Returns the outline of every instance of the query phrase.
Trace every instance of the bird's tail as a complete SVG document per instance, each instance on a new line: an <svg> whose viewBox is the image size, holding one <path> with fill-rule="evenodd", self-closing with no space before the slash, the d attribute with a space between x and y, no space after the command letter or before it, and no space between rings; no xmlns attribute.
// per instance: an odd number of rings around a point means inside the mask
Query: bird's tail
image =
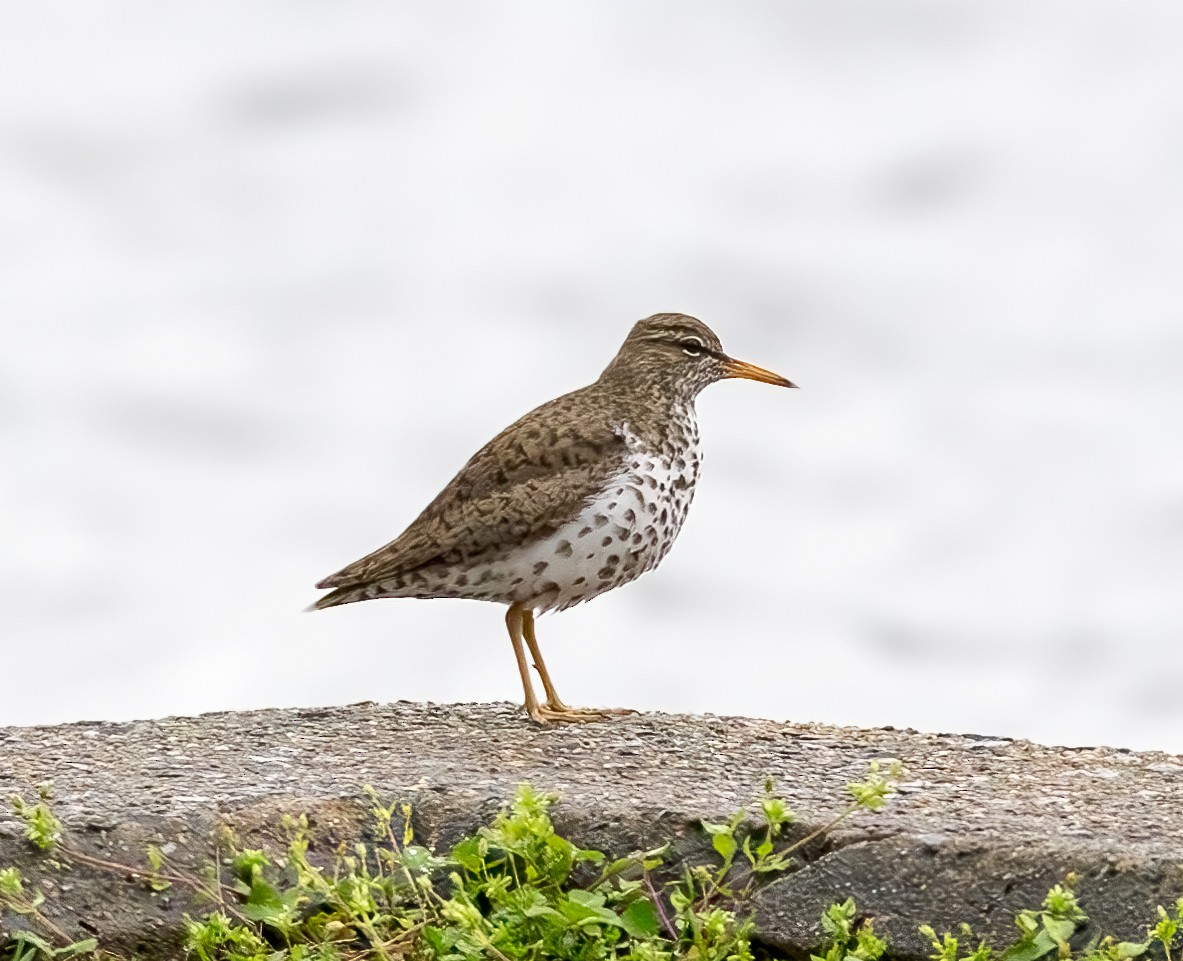
<svg viewBox="0 0 1183 961"><path fill-rule="evenodd" d="M374 595L367 586L354 586L335 589L318 599L303 610L308 611L320 610L368 599Z"/></svg>

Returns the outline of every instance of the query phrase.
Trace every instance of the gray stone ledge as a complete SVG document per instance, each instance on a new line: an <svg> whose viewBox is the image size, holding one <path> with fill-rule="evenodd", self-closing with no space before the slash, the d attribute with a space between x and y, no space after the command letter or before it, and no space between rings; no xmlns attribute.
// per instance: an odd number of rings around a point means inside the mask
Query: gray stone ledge
<svg viewBox="0 0 1183 961"><path fill-rule="evenodd" d="M0 729L0 795L32 794L37 784L50 779L73 843L95 853L141 863L145 843L170 844L174 859L196 866L209 857L209 834L218 822L230 822L248 838L263 840L282 812L308 812L326 846L364 831L368 816L360 785L413 801L419 837L443 845L481 822L524 780L562 794L555 821L577 841L616 854L674 838L674 857L697 858L708 850L698 819L718 820L750 800L770 774L800 817L802 832L824 823L842 806L844 783L862 776L871 758L899 758L910 778L885 813L860 816L808 851L802 868L765 888L757 898L758 929L763 942L797 955L817 941L817 918L825 905L852 895L905 958L927 956L914 928L969 921L979 934L1009 941L1014 911L1038 905L1047 889L1071 870L1080 875L1079 893L1095 927L1123 937L1140 936L1156 905L1174 902L1183 890L1183 757L1106 748L1055 748L1004 739L880 729L866 730L737 718L644 714L578 726L534 727L512 705L427 705L402 702L319 709L274 710L133 722ZM140 887L78 866L63 875L30 850L9 815L0 813L0 865L13 864L47 884L47 913L71 933L96 933L110 946L151 958L176 957L180 915L195 906L176 890L154 897Z"/></svg>

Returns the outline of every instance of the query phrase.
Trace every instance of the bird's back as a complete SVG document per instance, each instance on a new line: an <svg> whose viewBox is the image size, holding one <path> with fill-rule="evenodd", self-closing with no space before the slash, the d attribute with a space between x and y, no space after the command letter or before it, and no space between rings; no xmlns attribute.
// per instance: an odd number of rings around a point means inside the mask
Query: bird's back
<svg viewBox="0 0 1183 961"><path fill-rule="evenodd" d="M627 453L625 438L619 430L619 414L594 383L541 405L501 432L477 452L398 538L321 581L317 587L337 589L337 595L322 597L316 606L332 606L371 596L359 590L385 581L414 580L416 571L471 564L547 535L579 512L584 503L597 494Z"/></svg>

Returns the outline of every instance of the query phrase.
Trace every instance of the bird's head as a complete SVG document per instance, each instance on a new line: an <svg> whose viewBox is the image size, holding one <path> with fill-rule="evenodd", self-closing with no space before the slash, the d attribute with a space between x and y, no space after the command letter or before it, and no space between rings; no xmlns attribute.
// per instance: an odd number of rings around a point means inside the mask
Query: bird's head
<svg viewBox="0 0 1183 961"><path fill-rule="evenodd" d="M723 350L719 338L700 320L682 313L660 313L636 322L615 358L605 371L604 376L629 375L668 389L673 394L691 399L712 382L729 378L744 378L783 387L796 387L789 380L755 365L729 357Z"/></svg>

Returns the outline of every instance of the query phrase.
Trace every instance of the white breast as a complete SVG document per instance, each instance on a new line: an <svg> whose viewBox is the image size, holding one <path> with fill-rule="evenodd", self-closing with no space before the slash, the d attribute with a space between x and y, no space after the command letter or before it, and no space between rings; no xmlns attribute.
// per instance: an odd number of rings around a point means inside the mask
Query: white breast
<svg viewBox="0 0 1183 961"><path fill-rule="evenodd" d="M619 473L587 504L576 519L564 525L550 537L516 551L497 565L506 587L516 601L544 611L568 608L630 581L658 565L672 545L688 512L699 470L696 430L692 422L686 434L687 444L654 452L624 425L620 428L632 455Z"/></svg>

